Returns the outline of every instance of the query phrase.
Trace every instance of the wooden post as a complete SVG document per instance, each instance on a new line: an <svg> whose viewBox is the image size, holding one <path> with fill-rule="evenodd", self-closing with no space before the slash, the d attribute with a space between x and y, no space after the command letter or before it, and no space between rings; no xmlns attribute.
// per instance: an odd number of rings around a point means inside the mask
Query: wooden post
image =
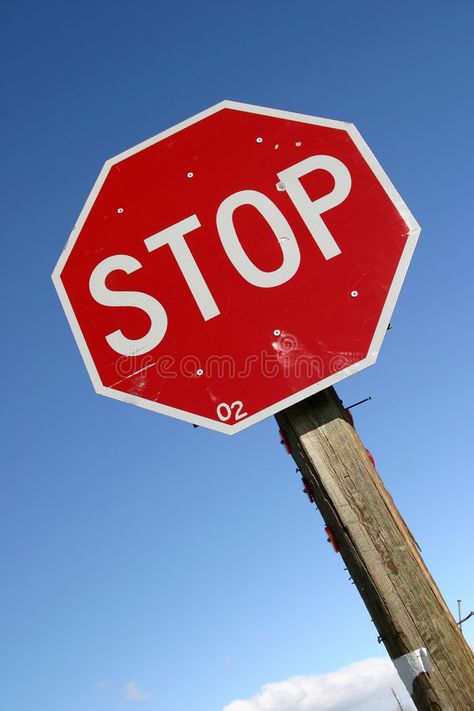
<svg viewBox="0 0 474 711"><path fill-rule="evenodd" d="M333 388L329 388L279 413L275 418L288 443L291 453L326 523L353 580L393 661L425 647L432 667L430 672L408 674L408 687L418 711L474 711L474 658L420 555L418 546L377 473L342 404ZM404 662L413 660L416 654L396 663L398 670Z"/></svg>

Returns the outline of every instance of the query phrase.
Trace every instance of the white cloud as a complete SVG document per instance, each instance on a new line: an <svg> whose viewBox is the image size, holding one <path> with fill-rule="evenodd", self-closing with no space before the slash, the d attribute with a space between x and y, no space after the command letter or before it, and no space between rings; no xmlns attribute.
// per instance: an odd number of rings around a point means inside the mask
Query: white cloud
<svg viewBox="0 0 474 711"><path fill-rule="evenodd" d="M126 699L134 701L145 701L151 698L150 694L142 688L134 681L129 681L123 689L123 693Z"/></svg>
<svg viewBox="0 0 474 711"><path fill-rule="evenodd" d="M375 658L354 663L330 673L310 676L295 676L283 681L267 684L254 696L247 700L236 700L225 706L222 711L399 711L399 705L391 689L394 689L405 711L417 711L389 658Z"/></svg>

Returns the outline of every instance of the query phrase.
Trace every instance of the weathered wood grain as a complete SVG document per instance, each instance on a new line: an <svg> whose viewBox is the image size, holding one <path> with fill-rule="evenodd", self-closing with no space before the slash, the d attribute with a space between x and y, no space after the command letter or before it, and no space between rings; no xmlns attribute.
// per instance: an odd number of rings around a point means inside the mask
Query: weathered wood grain
<svg viewBox="0 0 474 711"><path fill-rule="evenodd" d="M348 570L360 593L390 657L394 659L425 646L434 669L415 678L412 697L419 711L474 711L474 658L420 555L417 544L381 480L334 390L330 388L279 413L276 417L292 448L292 455L311 490L316 504L335 537Z"/></svg>

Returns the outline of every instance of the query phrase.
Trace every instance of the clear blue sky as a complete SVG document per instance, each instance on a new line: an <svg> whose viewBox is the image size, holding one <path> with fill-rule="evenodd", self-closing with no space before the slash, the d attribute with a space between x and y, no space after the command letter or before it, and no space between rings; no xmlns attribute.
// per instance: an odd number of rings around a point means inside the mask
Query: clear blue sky
<svg viewBox="0 0 474 711"><path fill-rule="evenodd" d="M473 57L474 7L471 2L399 2L292 0L217 2L25 2L5 3L1 12L3 177L2 182L2 467L0 505L1 587L0 707L6 711L120 711L141 702L150 711L218 711L237 698L249 698L268 682L335 670L343 665L383 654L374 628L340 560L326 543L322 520L303 495L292 461L280 446L272 417L232 438L95 395L49 276L104 160L224 98L355 122L423 228L421 237L377 365L338 386L345 403L373 395L373 402L355 410L356 424L398 506L408 522L451 609L461 597L466 611L474 607L472 484L472 273ZM466 637L474 642L474 623L466 623Z"/></svg>

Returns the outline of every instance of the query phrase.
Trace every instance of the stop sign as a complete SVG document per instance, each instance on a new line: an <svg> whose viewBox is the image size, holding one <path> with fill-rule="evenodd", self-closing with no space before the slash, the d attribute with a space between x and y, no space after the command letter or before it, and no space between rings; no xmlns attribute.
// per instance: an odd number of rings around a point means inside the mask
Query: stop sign
<svg viewBox="0 0 474 711"><path fill-rule="evenodd" d="M226 100L106 162L53 273L53 279L96 391L105 395L224 432L234 433L375 362L419 233L419 227L353 124L232 102Z"/></svg>

